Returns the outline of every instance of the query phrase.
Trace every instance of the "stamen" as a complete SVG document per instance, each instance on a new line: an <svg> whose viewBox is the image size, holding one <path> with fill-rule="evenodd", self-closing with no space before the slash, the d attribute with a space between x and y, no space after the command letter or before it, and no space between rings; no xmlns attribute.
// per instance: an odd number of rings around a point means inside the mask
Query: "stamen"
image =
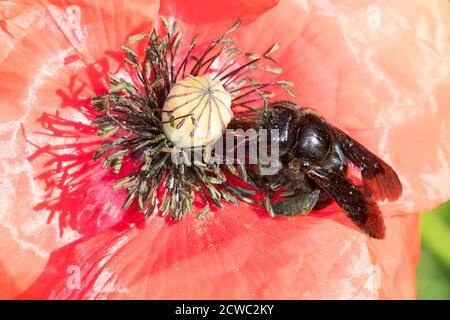
<svg viewBox="0 0 450 320"><path fill-rule="evenodd" d="M147 218L157 207L163 217L170 215L173 220L179 219L186 213L193 210L194 194L199 194L204 206L198 216L206 214L214 206L221 207L223 201L239 204L239 200L253 202L248 196L256 191L237 188L225 176L233 175L247 181L245 165L238 159L236 165L211 163L205 160L216 157L211 151L211 144L221 138L224 131L231 121L234 128L244 127L253 121L260 107L252 106L265 98L243 100L267 87L280 85L284 90L290 83L269 82L260 83L251 77L253 70L264 67L263 61L276 62L270 55L278 48L275 44L260 57L250 53L244 53L233 45L233 39L228 36L240 26L239 20L226 32L208 45L203 52L198 52L197 35L193 38L180 59L176 56L183 52L182 35L176 22L171 25L167 19L161 18L163 33L160 37L155 28L148 34L141 34L129 37L131 42L146 41L146 46L141 56L130 46L122 46L126 56L126 61L131 67L140 83L136 85L128 81L111 76L109 92L92 99L92 103L101 114L91 124L98 127L98 134L105 140L94 155L94 160L103 159L103 166L117 173L125 166L133 168L132 172L114 184L114 188L124 188L129 192L123 207L128 209L134 202ZM174 152L180 152L185 162L177 163L170 160ZM191 155L200 155L199 159L191 159Z"/></svg>

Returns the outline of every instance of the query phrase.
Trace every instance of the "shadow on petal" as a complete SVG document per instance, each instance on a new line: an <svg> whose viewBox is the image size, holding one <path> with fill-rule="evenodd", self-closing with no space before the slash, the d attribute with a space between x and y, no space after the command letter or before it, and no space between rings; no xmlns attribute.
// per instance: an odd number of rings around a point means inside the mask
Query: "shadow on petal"
<svg viewBox="0 0 450 320"><path fill-rule="evenodd" d="M124 192L111 189L111 185L125 173L117 175L108 170L103 170L101 162L95 162L92 157L101 140L96 134L97 129L89 124L96 117L96 113L90 103L90 98L85 96L87 89L97 92L107 92L108 73L112 71L106 58L97 63L90 65L82 72L87 74L87 80L82 80L83 76L73 75L66 89L58 89L56 93L62 100L60 107L54 114L44 113L37 119L43 130L39 132L28 133L25 127L21 127L25 137L29 134L46 136L49 143L43 146L39 146L28 140L37 150L27 159L31 161L44 160L44 170L35 177L44 183L46 193L44 199L33 208L37 211L46 210L50 212L48 219L49 223L56 216L59 222L61 236L65 228L70 228L77 231L83 235L93 235L114 225L123 218L125 212L121 207L125 197ZM61 109L69 109L72 113L71 119L61 115Z"/></svg>

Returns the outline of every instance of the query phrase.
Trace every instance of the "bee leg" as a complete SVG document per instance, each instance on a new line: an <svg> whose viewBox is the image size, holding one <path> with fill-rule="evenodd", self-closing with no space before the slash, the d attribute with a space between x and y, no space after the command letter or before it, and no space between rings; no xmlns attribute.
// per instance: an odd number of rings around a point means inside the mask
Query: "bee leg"
<svg viewBox="0 0 450 320"><path fill-rule="evenodd" d="M306 192L298 193L285 199L276 201L271 204L275 215L280 216L292 216L300 214L305 215L309 213L313 210L319 199L321 191L318 189L310 192Z"/></svg>
<svg viewBox="0 0 450 320"><path fill-rule="evenodd" d="M333 199L325 192L321 190L320 193L318 200L315 206L314 205L314 210L320 210L328 206L333 203Z"/></svg>

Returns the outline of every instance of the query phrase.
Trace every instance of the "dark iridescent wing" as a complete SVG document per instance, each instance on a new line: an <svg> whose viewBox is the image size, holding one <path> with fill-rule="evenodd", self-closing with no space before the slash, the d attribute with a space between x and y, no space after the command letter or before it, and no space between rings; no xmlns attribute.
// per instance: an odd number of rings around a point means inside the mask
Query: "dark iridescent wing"
<svg viewBox="0 0 450 320"><path fill-rule="evenodd" d="M345 156L353 163L360 168L363 181L363 185L367 192L376 200L383 200L387 199L391 201L398 199L402 193L402 185L397 175L391 166L386 163L340 129L334 127L335 133L336 141L342 150Z"/></svg>
<svg viewBox="0 0 450 320"><path fill-rule="evenodd" d="M362 192L361 190L345 177L324 169L314 168L307 172L309 177L335 200L338 205L343 209L346 214L356 225L370 236L379 239L385 238L385 227L382 215L376 202Z"/></svg>

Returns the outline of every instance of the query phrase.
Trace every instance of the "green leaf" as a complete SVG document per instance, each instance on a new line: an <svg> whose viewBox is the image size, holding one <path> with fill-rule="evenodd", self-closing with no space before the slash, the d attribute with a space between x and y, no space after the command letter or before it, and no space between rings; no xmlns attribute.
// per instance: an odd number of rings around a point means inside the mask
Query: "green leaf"
<svg viewBox="0 0 450 320"><path fill-rule="evenodd" d="M447 224L445 220L443 215L438 214L435 212L431 212L429 213L425 213L421 215L422 237L423 243L427 245L430 250L445 264L450 267L450 251L448 247L442 244L450 244L450 224Z"/></svg>

